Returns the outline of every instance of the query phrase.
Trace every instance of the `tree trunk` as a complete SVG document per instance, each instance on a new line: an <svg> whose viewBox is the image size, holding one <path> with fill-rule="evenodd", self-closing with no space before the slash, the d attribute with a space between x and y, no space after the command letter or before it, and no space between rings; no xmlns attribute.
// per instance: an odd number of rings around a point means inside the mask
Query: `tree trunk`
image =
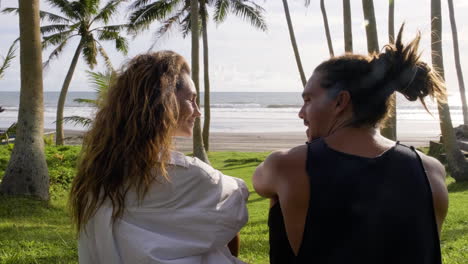
<svg viewBox="0 0 468 264"><path fill-rule="evenodd" d="M396 93L392 93L390 100L392 101L392 106L390 110L390 116L387 120L385 125L381 131L382 135L392 140L397 141L397 127L396 98ZM394 29L394 0L389 0L388 26L389 43L394 43L395 36Z"/></svg>
<svg viewBox="0 0 468 264"><path fill-rule="evenodd" d="M206 151L209 151L209 142L210 120L210 91L209 68L209 55L208 50L209 50L208 46L207 23L206 19L207 13L206 7L205 0L201 0L202 16L201 21L202 19L203 45L203 51L204 59L203 57L204 65L204 116L203 131L202 131L204 147Z"/></svg>
<svg viewBox="0 0 468 264"><path fill-rule="evenodd" d="M394 2L397 0L389 0L389 6L388 21L388 25L389 43L393 44L395 40L394 20Z"/></svg>
<svg viewBox="0 0 468 264"><path fill-rule="evenodd" d="M20 101L15 143L10 160L7 166L3 180L0 186L0 193L12 195L30 195L45 200L49 200L49 179L44 150L43 132L44 118L42 67L42 54L39 11L39 0L33 0L27 1L19 0L20 49L21 82Z"/></svg>
<svg viewBox="0 0 468 264"><path fill-rule="evenodd" d="M461 152L456 140L446 96L442 100L438 100L438 108L442 138L442 142L444 145L446 153L449 171L452 177L457 181L468 181L468 163ZM443 51L442 53L442 27L441 4L441 0L431 0L431 50L432 62L434 70L438 71L441 77L444 78Z"/></svg>
<svg viewBox="0 0 468 264"><path fill-rule="evenodd" d="M63 116L63 115L66 98L68 91L77 63L83 47L82 41L81 40L76 50L69 69L65 78L60 94L57 106L56 123L56 145L64 145Z"/></svg>
<svg viewBox="0 0 468 264"><path fill-rule="evenodd" d="M324 25L327 41L329 52L331 57L335 56L334 55L333 45L331 40L331 36L329 28L328 20L325 6L324 1L325 0L321 0L320 3L321 10L324 23Z"/></svg>
<svg viewBox="0 0 468 264"><path fill-rule="evenodd" d="M351 9L350 4L350 0L343 0L343 6L344 30L345 52L349 52L352 53L353 51L352 27Z"/></svg>
<svg viewBox="0 0 468 264"><path fill-rule="evenodd" d="M302 83L305 88L305 86L307 81L304 72L299 53L297 45L293 28L291 19L288 5L287 0L283 0L283 4L287 22L290 37L292 46L294 51L296 61Z"/></svg>
<svg viewBox="0 0 468 264"><path fill-rule="evenodd" d="M192 68L192 78L196 88L197 94L200 94L199 83L199 13L198 0L191 0L191 18L192 50L192 62L191 60ZM194 156L207 163L209 163L209 161L203 146L203 141L201 127L201 123L200 118L196 118L193 133L193 152ZM200 99L197 95L197 105L200 105Z"/></svg>
<svg viewBox="0 0 468 264"><path fill-rule="evenodd" d="M450 19L452 32L454 51L455 62L458 80L462 105L463 118L465 126L468 126L468 108L467 104L465 87L460 59L459 51L458 36L453 5L453 0L448 0L449 12Z"/></svg>
<svg viewBox="0 0 468 264"><path fill-rule="evenodd" d="M377 29L374 10L373 0L362 0L363 10L365 19L367 24L366 27L367 45L368 49L368 53L371 54L377 52L379 52L379 47L378 40Z"/></svg>

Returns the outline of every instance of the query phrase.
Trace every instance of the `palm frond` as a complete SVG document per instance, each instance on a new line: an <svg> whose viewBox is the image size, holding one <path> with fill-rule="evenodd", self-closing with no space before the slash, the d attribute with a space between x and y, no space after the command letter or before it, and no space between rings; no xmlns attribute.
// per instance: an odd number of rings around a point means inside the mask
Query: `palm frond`
<svg viewBox="0 0 468 264"><path fill-rule="evenodd" d="M11 65L11 61L16 57L15 54L15 53L17 49L16 44L18 40L18 39L11 44L8 50L7 54L4 58L2 64L0 68L0 78L1 80L4 76L4 73L7 68Z"/></svg>
<svg viewBox="0 0 468 264"><path fill-rule="evenodd" d="M13 13L18 14L19 12L19 8L13 8L9 7L11 8L4 8L1 12L1 13L6 14L11 14Z"/></svg>
<svg viewBox="0 0 468 264"><path fill-rule="evenodd" d="M61 32L69 30L69 28L70 28L68 24L56 24L54 25L48 25L40 27L41 34L45 35L45 34Z"/></svg>
<svg viewBox="0 0 468 264"><path fill-rule="evenodd" d="M189 13L187 13L185 17L181 22L180 24L181 28L181 33L182 31L183 38L186 38L187 36L191 31L191 14ZM202 28L200 27L199 27L200 29ZM201 34L198 35L201 36Z"/></svg>
<svg viewBox="0 0 468 264"><path fill-rule="evenodd" d="M88 76L88 80L90 81L93 86L95 91L97 94L97 98L96 100L97 106L100 106L104 100L104 99L107 95L107 93L112 82L116 75L115 71L111 70L104 72L97 72L87 71Z"/></svg>
<svg viewBox="0 0 468 264"><path fill-rule="evenodd" d="M105 41L114 41L116 50L120 51L121 52L126 55L128 52L128 42L125 37L123 37L116 31L98 30L97 32L97 36L98 40Z"/></svg>
<svg viewBox="0 0 468 264"><path fill-rule="evenodd" d="M48 12L44 11L40 11L40 16L41 20L46 20L52 23L70 23L71 21L71 20L62 16L58 15Z"/></svg>
<svg viewBox="0 0 468 264"><path fill-rule="evenodd" d="M112 71L113 71L113 66L109 57L107 53L102 46L103 45L99 45L98 47L98 51L102 58L103 58L107 68Z"/></svg>
<svg viewBox="0 0 468 264"><path fill-rule="evenodd" d="M79 19L78 12L77 14L76 9L74 9L71 3L67 0L47 0L48 3L52 6L57 8L69 19L75 19L75 20Z"/></svg>
<svg viewBox="0 0 468 264"><path fill-rule="evenodd" d="M231 12L249 22L253 26L263 31L267 31L267 27L265 19L263 16L264 9L260 6L251 1L235 0L232 4Z"/></svg>
<svg viewBox="0 0 468 264"><path fill-rule="evenodd" d="M98 50L97 52L96 42L93 35L89 34L82 37L83 45L83 56L86 62L92 70L97 63L96 57L97 59Z"/></svg>
<svg viewBox="0 0 468 264"><path fill-rule="evenodd" d="M174 15L163 21L161 26L156 32L156 38L157 40L161 38L162 37L175 26L179 25L182 21L181 18L185 11L187 10L183 9L179 11Z"/></svg>
<svg viewBox="0 0 468 264"><path fill-rule="evenodd" d="M45 49L49 47L51 45L58 45L72 36L74 30L69 30L67 31L59 32L51 35L45 36L43 38L42 45L43 49Z"/></svg>
<svg viewBox="0 0 468 264"><path fill-rule="evenodd" d="M80 125L84 127L89 127L92 123L93 120L89 118L85 117L77 116L67 116L69 117L64 117L63 120L66 123L73 123L75 126Z"/></svg>
<svg viewBox="0 0 468 264"><path fill-rule="evenodd" d="M50 54L47 60L43 63L43 67L44 69L48 68L48 67L50 63L54 58L58 58L68 43L68 40L72 37L70 37L61 42Z"/></svg>
<svg viewBox="0 0 468 264"><path fill-rule="evenodd" d="M215 6L214 17L215 22L220 23L224 21L229 11L230 7L230 0L219 0L215 2Z"/></svg>
<svg viewBox="0 0 468 264"><path fill-rule="evenodd" d="M151 23L158 20L163 20L167 18L170 14L176 10L179 5L181 0L167 1L163 0L159 0L151 4L140 7L130 15L129 20L129 24L131 24L131 28L129 30L134 33L144 30L148 29Z"/></svg>
<svg viewBox="0 0 468 264"><path fill-rule="evenodd" d="M117 12L118 8L120 5L121 4L127 0L113 0L111 1L110 1L100 10L98 14L94 17L93 22L96 21L101 21L105 23L103 24L107 24L112 16L113 15Z"/></svg>
<svg viewBox="0 0 468 264"><path fill-rule="evenodd" d="M86 14L88 15L97 14L99 10L100 0L78 0L81 4L85 13Z"/></svg>
<svg viewBox="0 0 468 264"><path fill-rule="evenodd" d="M125 55L129 54L128 53L128 43L127 39L121 36L118 36L115 40L115 46L116 50L120 51L121 52Z"/></svg>
<svg viewBox="0 0 468 264"><path fill-rule="evenodd" d="M132 25L128 24L119 24L117 25L111 25L99 27L93 29L92 31L102 30L109 31L117 32L121 32L125 30Z"/></svg>
<svg viewBox="0 0 468 264"><path fill-rule="evenodd" d="M77 0L70 2L70 5L72 9L76 14L78 20L84 20L89 17L92 13L88 12L85 1L87 0L81 0L75 1Z"/></svg>
<svg viewBox="0 0 468 264"><path fill-rule="evenodd" d="M85 71L88 75L88 80L93 86L94 90L98 93L98 98L100 94L105 93L108 89L109 87L114 74L113 71L108 71L104 73L103 72L99 72Z"/></svg>
<svg viewBox="0 0 468 264"><path fill-rule="evenodd" d="M129 8L131 10L139 9L144 6L148 4L147 3L151 1L152 0L137 0L132 2L134 3L130 5Z"/></svg>

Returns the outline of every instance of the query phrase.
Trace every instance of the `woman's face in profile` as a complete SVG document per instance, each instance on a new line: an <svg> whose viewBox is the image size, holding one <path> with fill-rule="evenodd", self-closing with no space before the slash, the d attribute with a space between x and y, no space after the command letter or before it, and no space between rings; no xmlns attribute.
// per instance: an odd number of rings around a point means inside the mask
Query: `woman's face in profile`
<svg viewBox="0 0 468 264"><path fill-rule="evenodd" d="M181 136L188 137L192 136L195 119L201 116L201 113L196 103L196 99L197 95L194 83L188 74L184 74L182 78L182 87L176 92L176 96L178 101L179 107L179 116L178 123L176 131L175 136Z"/></svg>

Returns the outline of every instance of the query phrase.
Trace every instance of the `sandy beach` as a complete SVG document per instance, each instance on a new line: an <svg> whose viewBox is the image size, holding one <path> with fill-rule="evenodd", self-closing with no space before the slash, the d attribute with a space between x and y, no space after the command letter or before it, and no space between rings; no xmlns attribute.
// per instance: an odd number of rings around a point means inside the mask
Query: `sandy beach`
<svg viewBox="0 0 468 264"><path fill-rule="evenodd" d="M236 133L217 132L211 133L210 142L210 151L231 151L254 152L270 151L282 149L287 149L302 144L306 141L305 133L299 132L281 132L259 133ZM418 147L424 146L428 146L430 140L438 141L438 137L427 137L429 136L420 137L408 134L402 134L401 143ZM84 131L72 130L65 130L65 141L67 145L77 145L82 144L83 135ZM186 138L176 137L175 143L177 151L188 152L192 152L192 138Z"/></svg>

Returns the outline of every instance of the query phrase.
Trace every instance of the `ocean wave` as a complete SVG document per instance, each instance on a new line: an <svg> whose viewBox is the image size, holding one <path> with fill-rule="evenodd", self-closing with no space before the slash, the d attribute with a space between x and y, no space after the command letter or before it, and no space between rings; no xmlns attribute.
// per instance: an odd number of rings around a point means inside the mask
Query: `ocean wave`
<svg viewBox="0 0 468 264"><path fill-rule="evenodd" d="M211 108L259 108L263 107L259 104L253 103L226 103L224 104L210 104Z"/></svg>
<svg viewBox="0 0 468 264"><path fill-rule="evenodd" d="M301 108L302 106L302 105L286 104L270 104L272 105L267 105L266 108Z"/></svg>

